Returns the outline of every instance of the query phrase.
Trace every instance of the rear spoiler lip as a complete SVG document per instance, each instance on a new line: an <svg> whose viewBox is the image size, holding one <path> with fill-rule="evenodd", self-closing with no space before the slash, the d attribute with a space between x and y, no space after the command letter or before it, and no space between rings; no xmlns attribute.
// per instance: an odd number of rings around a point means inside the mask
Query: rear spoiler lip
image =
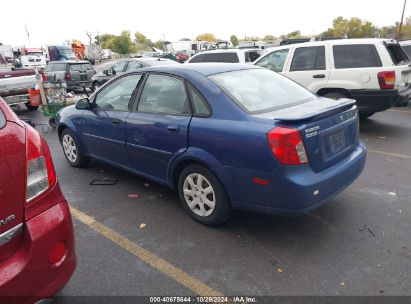
<svg viewBox="0 0 411 304"><path fill-rule="evenodd" d="M310 119L317 116L326 114L341 108L354 105L357 102L353 99L344 98L344 99L335 100L335 103L331 103L328 99L324 98L320 98L313 101L304 104L281 110L272 113L274 120L285 121L298 121ZM315 111L312 110L315 106L315 104L320 102L327 102L330 106L324 106L319 112L316 108ZM296 108L300 108L297 110L301 113L295 113ZM308 109L303 113L300 112L305 109L304 108Z"/></svg>

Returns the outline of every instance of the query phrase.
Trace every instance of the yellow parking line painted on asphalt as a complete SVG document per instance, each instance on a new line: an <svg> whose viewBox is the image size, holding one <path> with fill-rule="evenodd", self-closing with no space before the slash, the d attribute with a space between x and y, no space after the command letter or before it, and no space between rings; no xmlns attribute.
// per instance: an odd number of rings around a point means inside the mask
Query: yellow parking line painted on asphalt
<svg viewBox="0 0 411 304"><path fill-rule="evenodd" d="M387 156L397 157L400 158L411 159L411 155L398 154L394 153L387 152L383 151L368 149L368 152L372 153L379 154Z"/></svg>
<svg viewBox="0 0 411 304"><path fill-rule="evenodd" d="M94 230L103 236L140 259L151 266L192 291L197 295L202 296L222 296L222 294L195 278L156 255L131 241L125 237L97 221L92 217L71 206L70 207L71 213L73 217Z"/></svg>

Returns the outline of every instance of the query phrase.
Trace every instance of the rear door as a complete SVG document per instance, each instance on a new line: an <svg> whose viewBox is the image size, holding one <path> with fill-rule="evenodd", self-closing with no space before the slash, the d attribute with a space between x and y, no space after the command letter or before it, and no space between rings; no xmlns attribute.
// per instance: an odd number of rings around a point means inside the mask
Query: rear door
<svg viewBox="0 0 411 304"><path fill-rule="evenodd" d="M149 74L141 93L136 111L131 112L127 119L126 128L126 142L129 158L129 166L133 169L141 173L155 178L161 181L167 181L168 166L173 158L182 153L187 149L187 141L189 124L191 119L191 114L188 96L185 87L184 80L169 75Z"/></svg>
<svg viewBox="0 0 411 304"><path fill-rule="evenodd" d="M327 51L325 45L320 46L308 46L310 47L299 46L294 48L291 61L285 73L286 76L302 85L316 94L319 88L325 87L329 77L330 71L329 63L326 60L326 55Z"/></svg>
<svg viewBox="0 0 411 304"><path fill-rule="evenodd" d="M10 111L0 99L0 193L0 263L11 255L17 249L21 239L21 235L24 212L25 197L26 189L26 159L25 130L22 125L12 122L17 119L7 112Z"/></svg>

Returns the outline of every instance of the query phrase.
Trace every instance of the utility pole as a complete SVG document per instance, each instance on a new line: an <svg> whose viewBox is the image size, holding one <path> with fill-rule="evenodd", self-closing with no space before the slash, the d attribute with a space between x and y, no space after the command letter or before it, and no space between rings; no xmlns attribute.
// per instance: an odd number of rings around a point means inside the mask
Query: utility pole
<svg viewBox="0 0 411 304"><path fill-rule="evenodd" d="M397 40L400 40L401 38L401 33L403 24L403 20L406 4L407 0L404 0L404 3L402 12L401 21L399 27L398 35Z"/></svg>

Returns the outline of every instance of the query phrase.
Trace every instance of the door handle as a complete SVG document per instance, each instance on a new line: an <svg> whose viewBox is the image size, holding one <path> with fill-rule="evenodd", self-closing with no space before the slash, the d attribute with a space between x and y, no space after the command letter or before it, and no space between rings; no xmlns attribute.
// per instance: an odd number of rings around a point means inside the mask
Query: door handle
<svg viewBox="0 0 411 304"><path fill-rule="evenodd" d="M116 125L120 125L121 124L121 120L116 118L112 118L111 120L112 124Z"/></svg>
<svg viewBox="0 0 411 304"><path fill-rule="evenodd" d="M312 76L314 77L312 78L324 78L327 76L324 74L317 74Z"/></svg>
<svg viewBox="0 0 411 304"><path fill-rule="evenodd" d="M170 132L171 133L177 133L178 129L178 126L176 125L168 125L167 128Z"/></svg>

